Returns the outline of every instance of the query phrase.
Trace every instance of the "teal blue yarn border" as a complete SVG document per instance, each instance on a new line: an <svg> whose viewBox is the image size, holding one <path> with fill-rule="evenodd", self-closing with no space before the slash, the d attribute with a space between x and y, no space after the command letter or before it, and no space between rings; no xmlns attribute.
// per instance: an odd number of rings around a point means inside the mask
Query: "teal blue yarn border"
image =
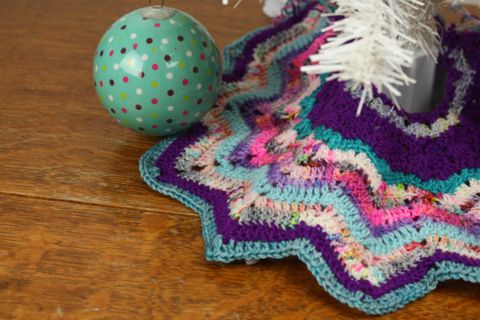
<svg viewBox="0 0 480 320"><path fill-rule="evenodd" d="M202 233L205 244L207 260L223 262L227 263L235 260L252 259L264 259L269 258L278 259L290 256L296 256L305 263L319 283L328 293L341 302L358 309L368 314L377 315L392 312L421 297L433 290L440 281L451 279L461 279L476 283L480 277L480 269L452 262L442 262L436 263L436 269L431 269L419 282L408 284L385 295L378 299L374 299L360 292L352 292L345 288L337 279L320 253L316 251L308 239L298 239L291 241L271 242L254 241L236 242L232 240L227 244L223 244L221 235L217 234L212 206L193 194L174 185L160 182L156 177L160 174L159 169L154 165L156 160L161 154L177 137L173 136L161 141L144 154L140 160L140 168L141 176L152 189L175 198L194 210L200 215L202 223Z"/></svg>

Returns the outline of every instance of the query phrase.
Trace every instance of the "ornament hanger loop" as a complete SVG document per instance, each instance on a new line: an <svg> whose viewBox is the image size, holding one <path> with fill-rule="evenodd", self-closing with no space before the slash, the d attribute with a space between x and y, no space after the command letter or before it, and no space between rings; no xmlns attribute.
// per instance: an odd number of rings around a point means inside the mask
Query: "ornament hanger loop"
<svg viewBox="0 0 480 320"><path fill-rule="evenodd" d="M142 16L147 19L158 20L162 20L170 18L175 15L175 11L173 9L166 7L164 7L164 4L165 0L162 0L162 2L161 6L155 6L152 4L152 0L149 0L150 6L150 7L143 8L141 12Z"/></svg>
<svg viewBox="0 0 480 320"><path fill-rule="evenodd" d="M152 0L149 0L149 2L152 8L155 9L161 9L165 6L164 5L165 0L162 0L162 5L160 6L155 6L152 4Z"/></svg>

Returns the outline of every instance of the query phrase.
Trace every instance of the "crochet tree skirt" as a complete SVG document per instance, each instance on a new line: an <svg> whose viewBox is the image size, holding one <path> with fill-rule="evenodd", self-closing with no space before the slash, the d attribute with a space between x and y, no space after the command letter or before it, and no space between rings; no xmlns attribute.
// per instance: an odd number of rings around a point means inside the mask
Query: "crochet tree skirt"
<svg viewBox="0 0 480 320"><path fill-rule="evenodd" d="M444 30L439 59L447 72L445 100L430 113L410 114L392 110L392 102L384 95L376 92L368 98L360 117L355 116L362 88L354 90L351 83L325 80L326 76L312 76L301 73L300 69L333 32L321 33L327 22L320 18L323 2L307 1L298 7L287 7L273 25L250 33L225 48L223 84L214 108L203 116L201 122L183 134L166 138L151 149L140 160L141 175L153 189L178 199L201 215L207 260L227 262L243 259L282 258L295 255L307 265L322 287L341 302L370 314L383 314L397 310L433 290L439 281L456 278L478 283L480 279L480 169L480 58L480 33Z"/></svg>

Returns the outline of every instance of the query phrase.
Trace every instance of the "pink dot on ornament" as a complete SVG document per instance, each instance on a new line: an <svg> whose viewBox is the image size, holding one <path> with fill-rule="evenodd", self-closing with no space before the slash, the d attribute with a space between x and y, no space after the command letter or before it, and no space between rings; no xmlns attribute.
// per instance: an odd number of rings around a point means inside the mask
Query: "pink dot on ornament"
<svg viewBox="0 0 480 320"><path fill-rule="evenodd" d="M183 122L182 121L181 126L183 126L187 123Z"/></svg>
<svg viewBox="0 0 480 320"><path fill-rule="evenodd" d="M158 65L157 64L153 64L152 67L153 70L158 70Z"/></svg>
<svg viewBox="0 0 480 320"><path fill-rule="evenodd" d="M201 54L200 56L201 60L204 60L205 58L204 54Z"/></svg>
<svg viewBox="0 0 480 320"><path fill-rule="evenodd" d="M156 23L155 26L155 27L159 28L157 27L160 27L160 23Z"/></svg>
<svg viewBox="0 0 480 320"><path fill-rule="evenodd" d="M113 56L114 52L112 49L110 52L110 56Z"/></svg>
<svg viewBox="0 0 480 320"><path fill-rule="evenodd" d="M125 76L123 79L124 82L127 83L128 83L129 80L128 77Z"/></svg>
<svg viewBox="0 0 480 320"><path fill-rule="evenodd" d="M182 85L187 85L188 84L188 80L186 79L184 79L182 83L184 84Z"/></svg>
<svg viewBox="0 0 480 320"><path fill-rule="evenodd" d="M184 111L183 114L184 115L188 115L188 111Z"/></svg>
<svg viewBox="0 0 480 320"><path fill-rule="evenodd" d="M124 108L121 109L123 113L127 113L127 110Z"/></svg>
<svg viewBox="0 0 480 320"><path fill-rule="evenodd" d="M100 81L100 86L103 87L103 81Z"/></svg>
<svg viewBox="0 0 480 320"><path fill-rule="evenodd" d="M157 125L153 125L152 128L157 129L159 127Z"/></svg>
<svg viewBox="0 0 480 320"><path fill-rule="evenodd" d="M209 88L209 91L212 91L213 87L211 85Z"/></svg>
<svg viewBox="0 0 480 320"><path fill-rule="evenodd" d="M136 51L138 44L134 44L133 46L133 50L134 48Z"/></svg>
<svg viewBox="0 0 480 320"><path fill-rule="evenodd" d="M153 103L151 104L157 104L158 102L158 100L154 98L154 100L153 98L151 102Z"/></svg>

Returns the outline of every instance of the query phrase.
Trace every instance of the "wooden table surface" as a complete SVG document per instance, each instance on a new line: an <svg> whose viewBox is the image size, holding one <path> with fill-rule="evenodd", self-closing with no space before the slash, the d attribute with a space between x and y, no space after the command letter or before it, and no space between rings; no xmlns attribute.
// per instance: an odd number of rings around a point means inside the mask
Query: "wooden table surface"
<svg viewBox="0 0 480 320"><path fill-rule="evenodd" d="M95 94L92 78L92 60L98 41L110 25L125 13L147 5L149 1L131 0L1 0L0 8L0 319L320 319L373 318L336 301L320 287L305 265L296 258L263 261L253 266L245 266L244 262L225 264L205 261L200 219L197 214L177 201L152 191L141 179L138 169L138 159L160 139L136 134L118 125L105 111ZM205 25L221 48L253 29L270 24L257 0L246 0L235 10L221 5L221 0L167 0L167 4L193 15ZM449 281L439 284L435 291L393 314L383 316L388 319L429 318L476 319L480 310L480 285L457 281ZM446 16L451 22L458 18L451 14Z"/></svg>

